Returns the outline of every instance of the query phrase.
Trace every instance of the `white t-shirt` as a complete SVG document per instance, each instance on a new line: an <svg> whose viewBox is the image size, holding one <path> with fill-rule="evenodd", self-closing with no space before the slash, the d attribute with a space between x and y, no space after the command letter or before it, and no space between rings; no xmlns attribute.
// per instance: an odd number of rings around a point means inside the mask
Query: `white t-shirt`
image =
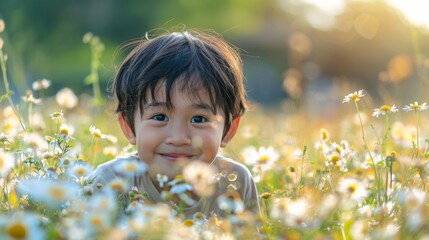
<svg viewBox="0 0 429 240"><path fill-rule="evenodd" d="M224 193L231 189L231 184L240 197L245 209L259 215L259 203L258 196L254 180L249 171L244 165L230 159L221 156L217 156L211 165L216 167L219 172L214 193L209 197L200 198L195 205L184 208L182 213L185 218L191 218L195 213L199 212L209 216L215 214L220 217L224 216L229 213L224 211L222 207L219 207L218 198ZM125 180L133 186L137 187L138 190L146 196L149 201L156 203L166 202L161 195L150 178L148 173L146 172L139 176L131 177L127 177L115 170L115 165L124 160L134 160L139 161L137 155L131 155L126 157L118 157L112 160L102 164L97 167L89 178L92 179L95 177L94 186L98 183L104 185L119 177ZM227 177L231 174L234 174L238 177L232 181ZM126 193L123 200L128 201L128 197Z"/></svg>

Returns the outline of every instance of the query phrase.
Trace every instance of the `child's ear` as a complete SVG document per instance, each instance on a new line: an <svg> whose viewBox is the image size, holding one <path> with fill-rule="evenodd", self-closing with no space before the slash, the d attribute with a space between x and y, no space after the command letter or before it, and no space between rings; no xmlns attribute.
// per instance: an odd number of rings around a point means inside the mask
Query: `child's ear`
<svg viewBox="0 0 429 240"><path fill-rule="evenodd" d="M136 144L136 140L135 135L132 130L128 123L127 122L124 118L123 114L121 112L119 115L119 123L123 133L128 140L129 140L130 144L134 145Z"/></svg>
<svg viewBox="0 0 429 240"><path fill-rule="evenodd" d="M229 129L227 133L224 137L221 142L221 147L226 147L227 145L234 136L237 130L239 125L240 117L238 117L233 120Z"/></svg>

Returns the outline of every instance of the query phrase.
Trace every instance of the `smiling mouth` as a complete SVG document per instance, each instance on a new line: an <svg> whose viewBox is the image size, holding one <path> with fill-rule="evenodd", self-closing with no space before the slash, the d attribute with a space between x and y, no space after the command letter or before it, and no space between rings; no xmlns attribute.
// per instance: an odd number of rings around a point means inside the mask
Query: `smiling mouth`
<svg viewBox="0 0 429 240"><path fill-rule="evenodd" d="M177 161L184 160L192 158L192 155L182 154L171 153L168 153L164 154L158 154L167 160L170 161L175 162Z"/></svg>

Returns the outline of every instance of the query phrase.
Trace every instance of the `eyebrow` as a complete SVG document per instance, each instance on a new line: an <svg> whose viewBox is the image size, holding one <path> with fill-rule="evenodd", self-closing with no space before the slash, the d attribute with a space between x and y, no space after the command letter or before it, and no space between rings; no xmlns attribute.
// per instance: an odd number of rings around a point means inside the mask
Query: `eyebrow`
<svg viewBox="0 0 429 240"><path fill-rule="evenodd" d="M212 112L214 114L216 113L215 108L214 108L210 105L206 103L193 103L191 106L192 108L199 109ZM145 110L151 108L157 108L168 109L168 106L166 102L160 102L154 101L147 104L143 107L144 109Z"/></svg>

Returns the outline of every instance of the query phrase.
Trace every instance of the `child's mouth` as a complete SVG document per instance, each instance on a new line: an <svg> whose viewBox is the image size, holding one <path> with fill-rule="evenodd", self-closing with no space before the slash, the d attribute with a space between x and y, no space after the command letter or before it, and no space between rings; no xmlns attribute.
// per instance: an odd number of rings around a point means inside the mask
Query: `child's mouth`
<svg viewBox="0 0 429 240"><path fill-rule="evenodd" d="M162 157L169 161L176 162L176 161L185 160L192 158L192 156L190 155L185 154L171 153L164 153L159 155L163 156Z"/></svg>

